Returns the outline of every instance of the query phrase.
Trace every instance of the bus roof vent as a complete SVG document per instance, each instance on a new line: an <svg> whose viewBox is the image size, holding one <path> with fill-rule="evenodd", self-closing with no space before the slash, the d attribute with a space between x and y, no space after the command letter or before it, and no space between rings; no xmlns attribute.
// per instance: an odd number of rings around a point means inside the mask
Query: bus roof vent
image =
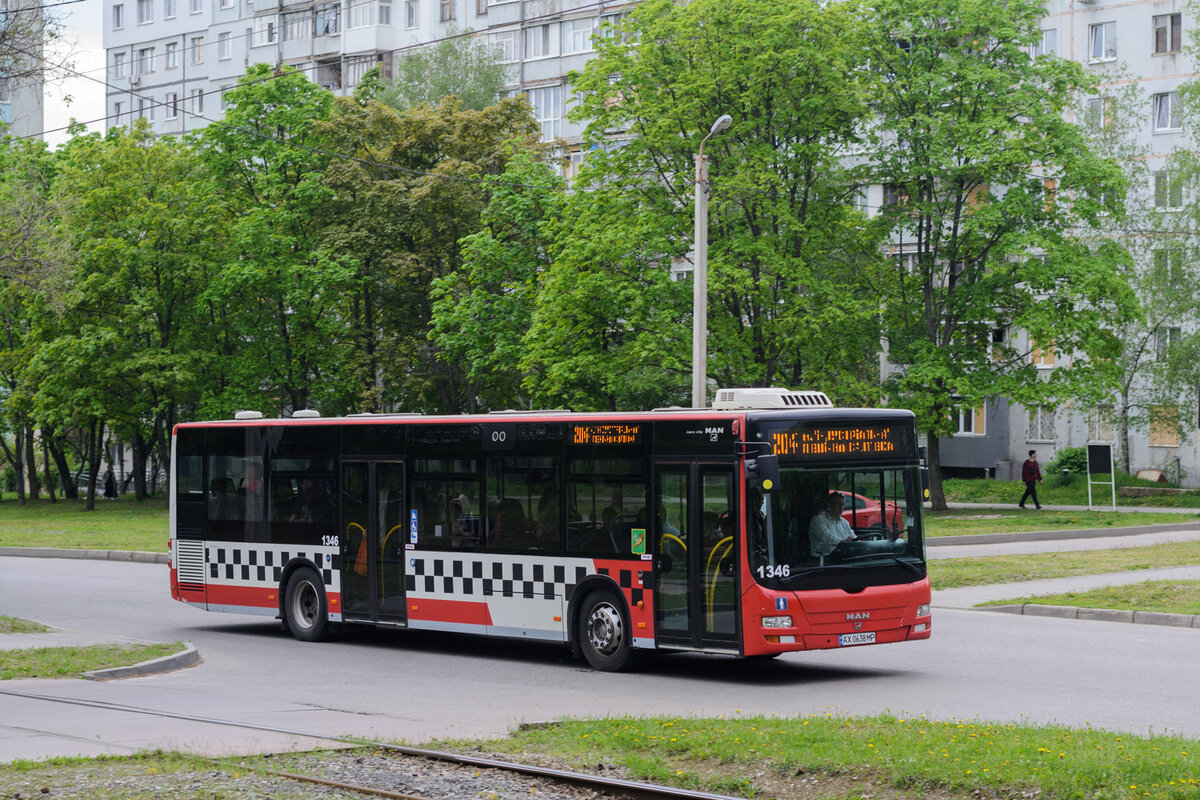
<svg viewBox="0 0 1200 800"><path fill-rule="evenodd" d="M263 418L263 414L259 411L247 410L239 410L234 415L234 420L255 420Z"/></svg>
<svg viewBox="0 0 1200 800"><path fill-rule="evenodd" d="M821 391L795 391L779 388L739 388L718 390L712 406L714 410L771 409L824 408L833 408L833 402Z"/></svg>
<svg viewBox="0 0 1200 800"><path fill-rule="evenodd" d="M318 418L321 416L318 410L312 409L300 409L295 411L291 414L293 418Z"/></svg>

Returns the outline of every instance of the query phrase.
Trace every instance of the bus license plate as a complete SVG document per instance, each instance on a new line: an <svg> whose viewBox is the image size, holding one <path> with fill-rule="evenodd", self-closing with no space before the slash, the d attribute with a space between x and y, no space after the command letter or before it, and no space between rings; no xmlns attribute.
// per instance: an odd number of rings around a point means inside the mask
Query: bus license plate
<svg viewBox="0 0 1200 800"><path fill-rule="evenodd" d="M875 632L863 632L859 633L843 634L839 635L839 646L843 646L869 644L873 644L877 641Z"/></svg>

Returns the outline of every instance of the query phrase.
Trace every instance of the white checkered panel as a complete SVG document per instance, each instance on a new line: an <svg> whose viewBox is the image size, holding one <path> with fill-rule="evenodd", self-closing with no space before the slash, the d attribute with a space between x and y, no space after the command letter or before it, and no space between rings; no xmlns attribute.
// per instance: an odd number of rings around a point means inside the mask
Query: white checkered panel
<svg viewBox="0 0 1200 800"><path fill-rule="evenodd" d="M340 593L339 553L337 547L329 547L256 543L205 542L206 584L278 589L282 574L282 568L293 559L306 559L317 565L328 593Z"/></svg>

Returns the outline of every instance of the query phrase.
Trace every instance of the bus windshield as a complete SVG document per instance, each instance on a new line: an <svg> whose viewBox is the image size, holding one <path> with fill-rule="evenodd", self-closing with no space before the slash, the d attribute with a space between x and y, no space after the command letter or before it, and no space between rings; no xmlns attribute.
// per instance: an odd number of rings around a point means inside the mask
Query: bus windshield
<svg viewBox="0 0 1200 800"><path fill-rule="evenodd" d="M920 474L916 468L872 468L808 469L782 466L779 490L751 504L749 526L751 537L751 571L760 585L790 589L846 587L908 582L925 576Z"/></svg>

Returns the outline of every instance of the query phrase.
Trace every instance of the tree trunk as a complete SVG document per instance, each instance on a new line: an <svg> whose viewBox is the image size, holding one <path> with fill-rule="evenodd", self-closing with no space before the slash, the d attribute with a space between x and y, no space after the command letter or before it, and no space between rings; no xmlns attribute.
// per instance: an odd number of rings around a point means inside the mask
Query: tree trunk
<svg viewBox="0 0 1200 800"><path fill-rule="evenodd" d="M103 443L104 437L104 424L100 422L93 422L90 427L87 444L86 460L88 465L87 491L85 509L87 511L94 511L97 491L97 483L104 451Z"/></svg>
<svg viewBox="0 0 1200 800"><path fill-rule="evenodd" d="M35 501L40 499L40 481L37 470L34 428L28 425L25 430L25 462L28 479L29 491L29 498Z"/></svg>
<svg viewBox="0 0 1200 800"><path fill-rule="evenodd" d="M24 479L25 470L24 425L18 425L15 429L13 454L10 458L13 464L18 505L26 505L25 478Z"/></svg>
<svg viewBox="0 0 1200 800"><path fill-rule="evenodd" d="M56 435L52 432L44 433L51 457L58 471L60 485L64 499L78 500L78 489L64 452L57 444Z"/></svg>
<svg viewBox="0 0 1200 800"><path fill-rule="evenodd" d="M942 477L940 467L940 439L933 435L927 435L927 462L929 473L931 511L944 511L948 508L945 497Z"/></svg>
<svg viewBox="0 0 1200 800"><path fill-rule="evenodd" d="M1119 463L1124 474L1130 474L1129 421L1128 416L1130 407L1128 393L1121 392L1122 412L1119 416L1118 432L1115 438L1119 453Z"/></svg>
<svg viewBox="0 0 1200 800"><path fill-rule="evenodd" d="M52 504L57 502L54 486L52 464L49 453L48 438L46 431L43 429L41 439L43 460L45 468L45 484L50 501Z"/></svg>
<svg viewBox="0 0 1200 800"><path fill-rule="evenodd" d="M149 445L138 431L134 433L131 445L132 453L132 467L134 486L134 494L137 502L144 502L147 497L146 474L146 467Z"/></svg>

